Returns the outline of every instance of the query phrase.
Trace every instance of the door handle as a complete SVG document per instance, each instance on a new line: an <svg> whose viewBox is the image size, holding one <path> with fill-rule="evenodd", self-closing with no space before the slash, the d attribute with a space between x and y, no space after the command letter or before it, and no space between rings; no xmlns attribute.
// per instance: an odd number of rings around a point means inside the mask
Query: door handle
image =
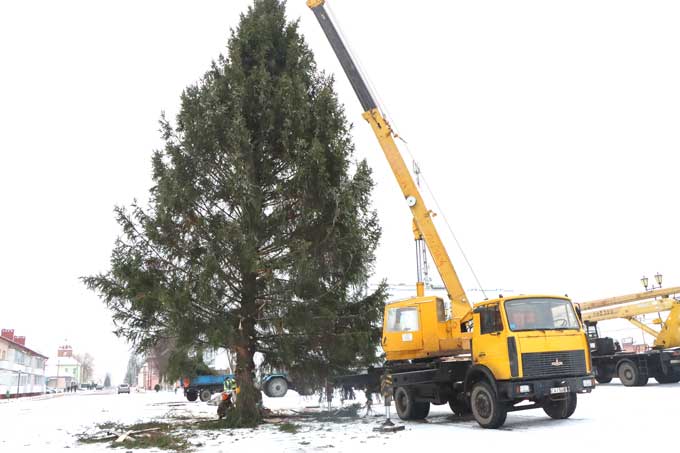
<svg viewBox="0 0 680 453"><path fill-rule="evenodd" d="M382 344L385 345L387 342L387 338L385 335L382 340Z"/></svg>
<svg viewBox="0 0 680 453"><path fill-rule="evenodd" d="M484 352L480 352L478 355L478 357L485 357L486 355L486 353Z"/></svg>

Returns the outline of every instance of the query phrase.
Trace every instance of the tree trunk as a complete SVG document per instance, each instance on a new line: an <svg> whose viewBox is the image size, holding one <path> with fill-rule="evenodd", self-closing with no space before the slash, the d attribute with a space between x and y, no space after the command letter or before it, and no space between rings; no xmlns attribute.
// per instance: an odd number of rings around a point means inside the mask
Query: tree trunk
<svg viewBox="0 0 680 453"><path fill-rule="evenodd" d="M255 387L255 367L254 360L256 331L255 327L256 299L256 274L249 274L245 279L241 310L241 320L239 324L237 343L234 348L237 356L236 373L236 381L239 388L239 392L236 400L234 425L243 427L256 425L261 421L261 417L259 408L261 399L260 391Z"/></svg>

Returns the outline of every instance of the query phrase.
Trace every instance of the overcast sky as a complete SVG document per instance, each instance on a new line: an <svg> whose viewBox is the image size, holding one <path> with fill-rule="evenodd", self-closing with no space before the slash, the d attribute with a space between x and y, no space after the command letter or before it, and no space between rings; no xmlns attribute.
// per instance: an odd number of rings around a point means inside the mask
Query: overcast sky
<svg viewBox="0 0 680 453"><path fill-rule="evenodd" d="M680 3L673 1L490 1L336 0L329 3L400 134L406 139L441 207L462 244L484 287L511 293L568 293L575 301L639 291L641 274L664 273L666 285L680 285L678 184L680 139ZM157 125L161 110L174 118L182 89L198 80L225 47L229 32L251 1L20 1L0 2L0 283L0 325L27 336L27 345L53 357L65 338L78 351L95 355L97 373L112 372L116 383L123 377L129 347L111 334L112 324L103 303L80 283L77 277L107 270L112 245L120 230L113 218L113 207L148 198L151 152L161 146ZM352 122L358 158L367 157L377 182L374 199L384 230L374 278L411 284L415 271L410 214L349 85L305 0L288 0L289 18L300 19L300 28L323 70L336 75L336 88ZM471 299L482 299L445 226L440 222L440 230Z"/></svg>

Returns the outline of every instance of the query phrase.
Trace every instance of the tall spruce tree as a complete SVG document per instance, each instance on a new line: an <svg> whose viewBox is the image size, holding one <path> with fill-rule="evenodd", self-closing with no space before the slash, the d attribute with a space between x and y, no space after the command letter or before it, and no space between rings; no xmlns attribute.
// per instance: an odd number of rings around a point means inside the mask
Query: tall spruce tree
<svg viewBox="0 0 680 453"><path fill-rule="evenodd" d="M288 371L299 384L318 385L332 374L375 363L380 339L380 323L386 292L384 285L371 293L365 292L381 230L374 210L370 206L372 175L365 161L354 161L348 123L334 93L332 79L319 72L295 22L286 22L284 4L276 0L255 0L229 39L227 56L220 56L198 84L188 87L181 96L181 108L174 126L164 118L160 119L165 148L153 154L153 184L148 207L115 208L123 232L113 248L110 271L82 279L89 288L98 292L113 313L118 334L133 342L141 352L162 341L172 341L177 351L170 359L178 363L205 347L228 347L237 354L236 378L241 388L234 421L240 426L257 422L259 393L254 386L254 353L262 352L266 365Z"/></svg>

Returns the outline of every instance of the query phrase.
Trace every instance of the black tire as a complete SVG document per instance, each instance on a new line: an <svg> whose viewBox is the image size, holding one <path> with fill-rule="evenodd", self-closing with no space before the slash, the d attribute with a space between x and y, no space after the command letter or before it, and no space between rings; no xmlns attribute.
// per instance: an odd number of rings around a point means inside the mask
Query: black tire
<svg viewBox="0 0 680 453"><path fill-rule="evenodd" d="M570 417L575 411L577 404L577 397L576 393L568 393L564 399L554 400L549 399L544 402L543 407L544 410L547 415L554 419L565 419Z"/></svg>
<svg viewBox="0 0 680 453"><path fill-rule="evenodd" d="M186 397L188 401L193 402L197 400L198 398L198 394L197 390L193 389L188 389L186 392Z"/></svg>
<svg viewBox="0 0 680 453"><path fill-rule="evenodd" d="M598 383L603 384L610 383L613 378L613 374L603 370L602 371L599 367L595 369L595 378Z"/></svg>
<svg viewBox="0 0 680 453"><path fill-rule="evenodd" d="M398 387L395 391L394 396L395 406L399 417L403 420L418 420L426 418L429 413L430 407L430 402L419 402L415 401L415 396L413 391L404 387Z"/></svg>
<svg viewBox="0 0 680 453"><path fill-rule="evenodd" d="M502 402L498 401L496 394L491 385L484 381L474 383L471 394L470 403L473 416L481 427L489 429L494 429L502 426L505 422L507 415L507 408Z"/></svg>
<svg viewBox="0 0 680 453"><path fill-rule="evenodd" d="M599 384L606 384L611 382L613 378L613 376L611 375L598 375L600 376L596 376L595 379Z"/></svg>
<svg viewBox="0 0 680 453"><path fill-rule="evenodd" d="M210 400L212 395L212 392L208 389L201 389L199 395L199 397L202 402L206 402Z"/></svg>
<svg viewBox="0 0 680 453"><path fill-rule="evenodd" d="M266 390L265 394L270 397L284 397L288 390L288 384L286 380L282 377L274 377L267 382L266 386Z"/></svg>
<svg viewBox="0 0 680 453"><path fill-rule="evenodd" d="M648 380L648 376L643 376L639 371L637 365L632 362L626 361L621 363L618 367L618 376L624 386L642 386L646 384Z"/></svg>
<svg viewBox="0 0 680 453"><path fill-rule="evenodd" d="M460 416L468 415L472 412L468 402L454 397L449 402L449 406L452 411L455 415Z"/></svg>
<svg viewBox="0 0 680 453"><path fill-rule="evenodd" d="M660 384L669 384L676 383L680 382L680 374L674 374L672 375L662 375L654 376L654 379Z"/></svg>

